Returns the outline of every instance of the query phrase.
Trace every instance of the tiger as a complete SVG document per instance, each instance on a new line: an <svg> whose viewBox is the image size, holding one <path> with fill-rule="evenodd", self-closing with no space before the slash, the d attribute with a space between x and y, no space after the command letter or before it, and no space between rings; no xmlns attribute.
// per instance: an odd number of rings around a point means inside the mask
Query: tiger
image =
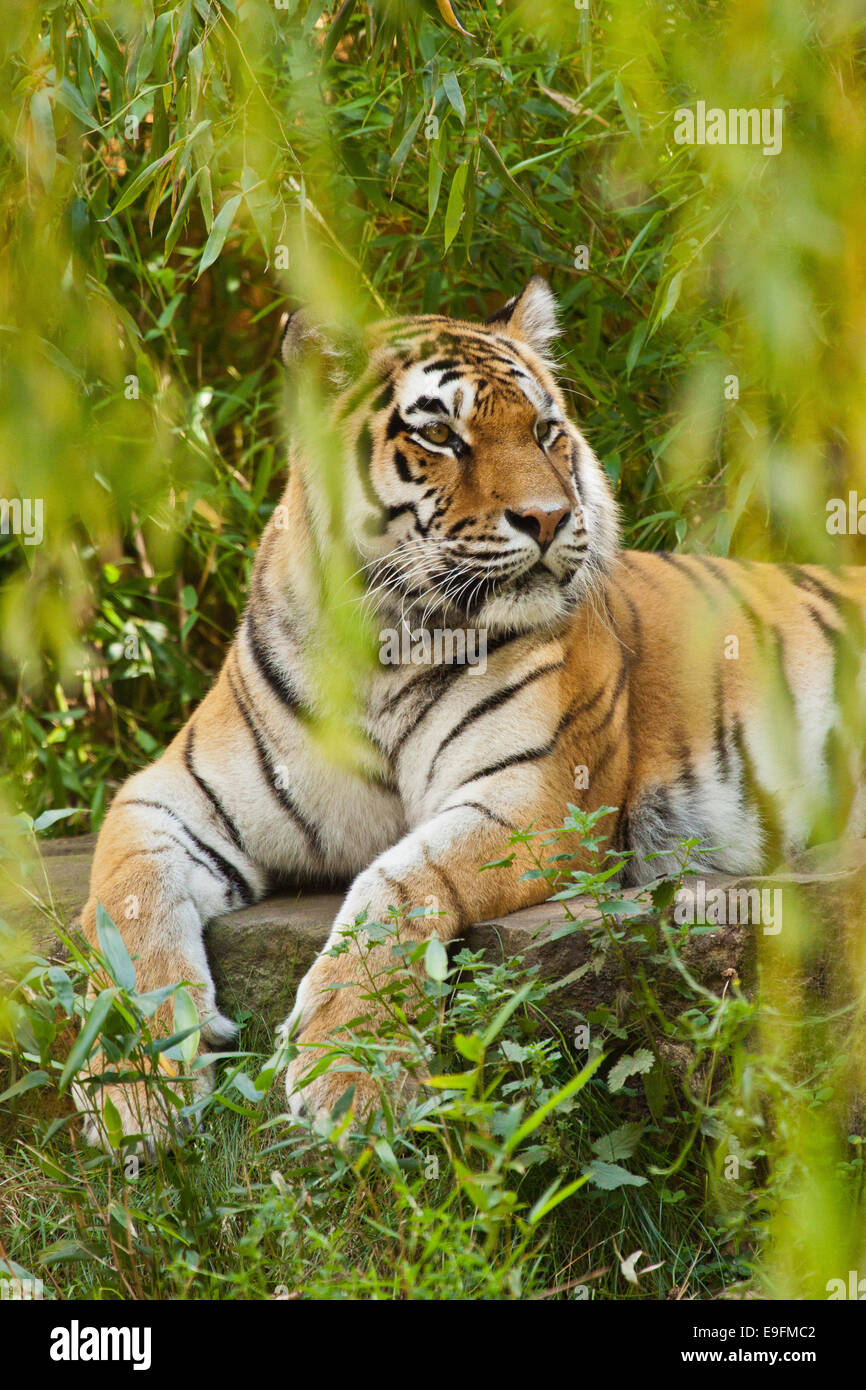
<svg viewBox="0 0 866 1390"><path fill-rule="evenodd" d="M622 882L643 885L680 863L673 846L688 838L696 867L738 875L762 872L822 836L863 833L862 666L866 572L622 549L618 506L607 473L569 412L552 347L559 333L559 305L548 283L537 275L484 323L427 313L375 323L332 376L327 408L340 445L340 499L314 491L309 457L293 443L286 487L256 551L243 618L213 687L158 760L129 778L116 794L98 836L82 931L96 945L98 903L122 931L142 992L187 981L202 1020L202 1046L230 1044L236 1025L219 1009L202 930L214 916L255 903L279 884L342 879L350 884L326 944L302 980L279 1038L297 1044L285 1076L291 1121L330 1111L352 1081L354 1114L370 1115L380 1093L370 1077L316 1066L351 1019L377 1023L360 982L359 952L369 951L368 974L389 968L390 946L351 925L386 921L402 911L401 940L455 942L470 925L540 903L550 889L516 860L484 873L517 831L562 824L564 809L611 810L610 847L622 856ZM362 690L363 729L381 759L375 770L330 758L313 727L323 701L321 666L313 660L322 614L317 571L337 505L363 580L363 593L383 632L462 632L484 636L484 660L459 660L427 643L427 658L379 661ZM101 1108L109 1095L129 1139L166 1142L166 1120L146 1083L99 1082L105 1060L94 1058L92 1085L76 1090L88 1143L106 1142ZM288 320L282 357L297 380L340 352L302 311ZM171 1031L170 1000L156 1014L159 1027ZM409 915L414 904L437 903L436 915Z"/></svg>

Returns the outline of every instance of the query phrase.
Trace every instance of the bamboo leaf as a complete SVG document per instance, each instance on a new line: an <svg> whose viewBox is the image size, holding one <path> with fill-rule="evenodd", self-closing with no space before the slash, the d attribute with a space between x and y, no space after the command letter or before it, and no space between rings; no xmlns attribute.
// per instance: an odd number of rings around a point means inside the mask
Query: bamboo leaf
<svg viewBox="0 0 866 1390"><path fill-rule="evenodd" d="M100 993L90 1007L82 1029L72 1047L60 1076L59 1087L61 1094L88 1057L103 1024L116 998L117 992L116 988L109 988Z"/></svg>
<svg viewBox="0 0 866 1390"><path fill-rule="evenodd" d="M175 1033L186 1032L186 1036L171 1047L164 1049L164 1056L184 1061L188 1066L195 1059L199 1047L200 1037L198 1009L188 990L180 985L174 994L174 1004L173 1027Z"/></svg>
<svg viewBox="0 0 866 1390"><path fill-rule="evenodd" d="M41 182L46 189L50 187L55 175L57 158L56 141L50 97L47 88L42 88L33 94L30 103L30 115L32 139L32 161Z"/></svg>
<svg viewBox="0 0 866 1390"><path fill-rule="evenodd" d="M449 28L467 37L471 37L471 34L461 24L456 15L450 0L436 0L437 9Z"/></svg>
<svg viewBox="0 0 866 1390"><path fill-rule="evenodd" d="M181 234L186 223L191 202L198 184L200 171L196 171L188 180L182 194L165 238L164 251L165 259L169 257Z"/></svg>
<svg viewBox="0 0 866 1390"><path fill-rule="evenodd" d="M438 937L434 937L429 940L426 950L424 962L427 975L435 981L442 982L447 978L448 970L448 957L446 949Z"/></svg>
<svg viewBox="0 0 866 1390"><path fill-rule="evenodd" d="M463 216L466 183L469 170L469 163L467 159L458 167L452 184L446 209L444 235L444 245L446 252L455 238Z"/></svg>
<svg viewBox="0 0 866 1390"><path fill-rule="evenodd" d="M448 100L460 119L462 126L466 124L466 108L457 76L454 72L450 72L442 78L442 85Z"/></svg>
<svg viewBox="0 0 866 1390"><path fill-rule="evenodd" d="M211 124L208 119L199 123L193 130L176 142L159 158L154 161L141 171L124 190L113 210L102 221L116 215L130 205L151 182L162 168Z"/></svg>
<svg viewBox="0 0 866 1390"><path fill-rule="evenodd" d="M528 1216L529 1225L534 1225L587 1183L590 1179L588 1174L585 1174L559 1190L559 1178L550 1186L532 1208Z"/></svg>
<svg viewBox="0 0 866 1390"><path fill-rule="evenodd" d="M97 902L96 917L97 932L100 948L105 958L113 980L120 987L129 991L135 989L136 981L135 967L120 933L115 923L101 902Z"/></svg>
<svg viewBox="0 0 866 1390"><path fill-rule="evenodd" d="M104 129L94 118L77 89L72 86L68 79L64 78L54 92L56 101L62 105L82 124L89 130L102 134Z"/></svg>
<svg viewBox="0 0 866 1390"><path fill-rule="evenodd" d="M527 1137L537 1129L547 1116L565 1101L581 1091L601 1064L605 1054L599 1054L588 1062L584 1068L563 1087L539 1107L508 1139L506 1149L510 1154Z"/></svg>
<svg viewBox="0 0 866 1390"><path fill-rule="evenodd" d="M243 195L237 194L228 199L221 208L214 221L200 260L196 280L217 259L222 249Z"/></svg>
<svg viewBox="0 0 866 1390"><path fill-rule="evenodd" d="M0 1103L6 1102L38 1086L45 1084L49 1079L48 1073L40 1070L27 1073L0 1095Z"/></svg>

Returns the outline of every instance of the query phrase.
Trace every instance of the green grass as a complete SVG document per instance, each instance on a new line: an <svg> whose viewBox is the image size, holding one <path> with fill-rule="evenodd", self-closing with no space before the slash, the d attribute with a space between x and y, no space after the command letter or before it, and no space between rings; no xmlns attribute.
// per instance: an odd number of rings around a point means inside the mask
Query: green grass
<svg viewBox="0 0 866 1390"><path fill-rule="evenodd" d="M133 967L116 927L103 920L99 952L84 951L61 929L67 955L53 967L4 934L2 1048L10 1062L0 1165L0 1257L62 1298L481 1298L700 1299L789 1293L821 1298L827 1280L862 1257L862 1140L841 1133L838 1103L846 1088L835 1053L791 1044L774 1056L772 1032L799 1022L744 998L736 980L717 997L698 984L680 964L692 930L669 922L670 897L687 871L691 845L681 846L682 874L649 891L637 916L612 892L600 814L570 813L559 832L515 834L512 849L561 896L577 888L598 903L598 919L570 923L588 940L590 969L612 953L628 956L629 997L600 998L588 1017L567 1013L525 957L492 962L463 948L449 965L440 952L399 944L399 920L362 924L372 943L391 938L394 964L369 984L366 996L387 1021L372 1035L360 1020L335 1041L332 1063L376 1077L383 1108L364 1128L354 1122L349 1088L330 1115L300 1127L288 1121L280 1071L296 1047L268 1056L266 1030L248 1018L237 1049L217 1062L217 1085L205 1103L194 1102L188 1084L199 1064L185 992L171 1041L151 1037L149 1000L135 991ZM104 1112L112 1153L84 1148L68 1105L69 1085L87 1076L86 1057L68 1061L71 1018L83 1025L97 1004L83 1002L83 987L98 971L111 1002L97 1039L118 1076L148 1076L172 1114L196 1118L198 1130L147 1165L129 1151L108 1105ZM424 972L423 1004L408 1023L399 973L407 956ZM156 1050L169 1050L182 1070L178 1081L146 1066ZM389 1098L406 1070L420 1082L416 1094L396 1111ZM764 1049L754 1048L755 1031L767 1033Z"/></svg>
<svg viewBox="0 0 866 1390"><path fill-rule="evenodd" d="M504 1152L516 1111L531 1113L575 1078L575 1064L565 1048L542 1032L543 989L533 991L538 1003L521 1009L485 1061L483 1098L454 1091L366 1135L344 1132L345 1121L304 1133L288 1126L280 1082L251 1114L229 1113L218 1104L207 1114L202 1134L125 1180L123 1163L82 1148L67 1125L46 1139L44 1122L20 1118L0 1170L0 1225L7 1258L42 1278L57 1297L273 1298L278 1285L309 1298L666 1297L675 1284L693 1297L711 1296L742 1281L747 1263L720 1249L721 1230L705 1207L702 1163L696 1161L671 1185L643 1175L668 1162L685 1129L623 1120L615 1105L645 1112L639 1083L613 1099L602 1081L590 1085L578 1103L563 1102L513 1157ZM457 1074L467 1065L454 1048L454 1036L479 1037L499 1004L526 982L518 962L496 969L473 967L471 989L458 990L440 1052ZM547 1217L533 1220L533 1209L551 1189L573 1183L597 1158L593 1145L612 1134L618 1173L644 1185L611 1192L584 1186ZM632 1287L621 1273L621 1261L640 1248L639 1268L658 1266ZM241 1058L251 1077L267 1059L253 1051ZM228 1087L227 1102L243 1106L242 1096Z"/></svg>

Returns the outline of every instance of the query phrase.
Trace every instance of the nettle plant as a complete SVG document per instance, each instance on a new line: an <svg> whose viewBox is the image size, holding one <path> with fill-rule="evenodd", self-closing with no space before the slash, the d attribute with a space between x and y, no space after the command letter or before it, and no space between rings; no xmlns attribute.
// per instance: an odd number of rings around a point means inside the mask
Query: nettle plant
<svg viewBox="0 0 866 1390"><path fill-rule="evenodd" d="M13 1080L0 1096L0 1103L11 1102L37 1087L50 1087L62 1100L74 1087L88 1097L113 1148L121 1151L121 1124L114 1105L90 1077L89 1061L99 1049L112 1065L104 1078L110 1083L151 1079L149 1103L166 1116L177 1143L190 1132L212 1100L217 1106L233 1104L228 1094L233 1088L243 1093L243 1081L237 1082L240 1066L228 1068L212 1098L195 1099L197 1074L219 1061L246 1059L248 1053L197 1054L201 1021L184 981L151 992L137 990L135 966L116 925L104 908L99 911L99 950L92 949L74 932L66 929L50 902L42 904L58 936L55 960L33 950L29 940L0 920L0 1055L7 1057ZM154 1036L150 1023L158 1007L170 997L174 1002L174 1028L171 1036ZM32 865L23 862L14 878L32 902L39 902L39 883L33 881ZM72 1116L61 1114L40 1132L43 1144L70 1123ZM20 815L16 820L35 836L40 824Z"/></svg>
<svg viewBox="0 0 866 1390"><path fill-rule="evenodd" d="M681 954L690 937L718 929L713 923L677 924L670 911L686 879L698 871L694 866L695 851L708 849L699 839L688 838L645 856L649 860L675 860L678 869L624 896L618 880L632 852L610 849L601 825L618 810L605 805L589 812L569 803L562 825L551 829L530 828L513 834L509 842L515 846L506 857L483 867L488 870L512 865L521 853L529 863L523 878L545 880L550 890L547 900L562 903L566 920L551 933L552 941L579 932L586 936L589 948L585 962L568 978L575 979L591 973L598 975L610 957L615 958L617 971L628 992L628 1012L600 1003L584 1019L591 1050L604 1047L609 1055L622 1053L623 1045L636 1035L647 1043L630 1054L618 1055L607 1081L617 1091L628 1077L640 1075L651 1111L658 1118L681 1089L688 1107L698 1107L697 1128L703 1123L702 1112L708 1112L714 1061L742 1038L755 1010L735 987L718 996L702 986L685 967ZM671 1018L659 1006L656 981L670 972L684 1006ZM684 1076L674 1076L659 1047L659 1040L687 1045L690 1061ZM705 1103L701 1103L693 1080L709 1075ZM582 905L578 915L571 909L576 900Z"/></svg>
<svg viewBox="0 0 866 1390"><path fill-rule="evenodd" d="M450 959L438 938L410 946L401 940L401 921L430 912L420 907L380 923L360 918L347 929L337 951L357 950L364 971L372 946L391 939L391 965L363 980L371 1015L384 1020L373 1034L364 1015L343 1029L318 1067L367 1072L380 1083L381 1112L361 1130L354 1121L352 1080L331 1115L315 1117L306 1130L288 1129L282 1114L260 1115L274 1108L275 1080L297 1049L291 1042L266 1059L250 1049L197 1055L201 1022L184 982L144 994L136 989L135 969L116 924L101 911L98 951L85 950L73 936L60 931L67 958L62 965L26 950L7 979L4 1050L23 1071L0 1098L7 1104L40 1085L65 1096L74 1085L87 1092L126 1177L139 1175L140 1155L124 1141L112 1102L89 1077L89 1062L98 1048L112 1065L108 1081L146 1080L148 1103L170 1118L172 1152L147 1153L159 1172L193 1172L208 1162L214 1147L213 1112L224 1109L244 1118L271 1159L281 1156L291 1170L325 1165L324 1191L345 1182L368 1194L370 1181L386 1181L400 1211L428 1232L456 1206L489 1255L495 1249L530 1250L546 1217L584 1186L605 1190L646 1185L647 1177L623 1165L637 1155L646 1122L619 1122L612 1103L633 1094L628 1079L640 1075L651 1097L666 1094L646 1084L653 1072L666 1070L648 1026L645 1046L627 1050L636 1025L602 1003L585 1021L593 1041L576 1055L571 1043L544 1015L555 989L519 957L493 964L464 947ZM585 931L592 949L584 971L596 968L609 950L622 954L625 938L640 942L646 958L632 970L633 999L645 1001L637 1037L654 1005L646 974L677 944L668 933L663 947L647 921L647 910L671 901L679 879L654 885L646 903L610 895L622 857L608 854L598 826L608 809L588 814L571 807L561 828L518 833L506 864L521 849L529 856L528 874L547 878L553 899L564 902L570 918L557 932ZM87 1173L111 1171L112 1157L81 1150L67 1114L40 1124L33 1159L71 1177L68 1152L44 1158L64 1128L76 1163ZM732 1033L705 1008L684 1016L691 1036L705 1047L724 1047ZM174 997L174 1032L154 1038L149 1021L166 997ZM567 906L578 894L596 902L597 917L578 921ZM219 1083L205 1098L195 1095L201 1070L219 1066ZM407 1008L407 972L420 983L421 999ZM75 1024L74 1040L63 1058L55 1054ZM683 874L691 846L683 846Z"/></svg>
<svg viewBox="0 0 866 1390"><path fill-rule="evenodd" d="M430 912L421 906L378 923L359 917L334 949L359 956L366 1008L337 1035L322 1062L346 1072L346 1090L332 1112L290 1127L278 1076L297 1048L292 1041L267 1056L249 1017L238 1050L198 1056L199 1020L185 982L144 994L116 923L101 913L98 950L87 949L54 918L63 955L40 954L8 927L2 927L0 1050L6 1060L2 1108L12 1112L19 1159L29 1165L28 1190L45 1192L44 1244L0 1251L11 1273L64 1269L59 1288L181 1296L193 1285L239 1296L273 1296L274 1288L391 1296L519 1296L605 1281L604 1290L666 1297L679 1255L661 1275L664 1240L685 1251L694 1228L700 1230L702 1288L753 1277L755 1261L783 1216L776 1178L806 1168L789 1141L791 1106L807 1107L813 1132L825 1110L831 1071L814 1071L806 1094L782 1058L755 1045L774 1020L731 981L719 995L705 988L686 965L691 937L717 927L673 923L670 909L699 848L693 840L675 847L679 869L636 892L618 887L626 856L610 851L603 829L611 808L588 812L570 806L561 826L515 832L503 858L478 870L491 873L520 855L565 914L545 937L584 936L577 976L595 976L597 1002L584 1014L562 1009L564 980L545 981L531 951L495 962L464 946L450 957L437 938L411 946L401 938L405 918ZM123 1137L110 1100L88 1075L97 1048L113 1064L109 1080L145 1080L149 1104L171 1118L172 1145L144 1154ZM81 1145L77 1119L63 1109L73 1085L88 1091L113 1151L99 1153ZM354 1119L352 1074L360 1070L378 1080L382 1107L362 1128ZM621 1259L593 1270L584 1253L600 1219ZM174 997L174 1029L170 1037L154 1037L150 1020L165 997ZM641 1232L643 1268L613 1238L630 1220ZM862 1156L856 1151L839 1177L848 1193L862 1185ZM370 947L391 940L391 963L377 974L368 968ZM202 1068L215 1068L217 1084L205 1098L195 1090Z"/></svg>
<svg viewBox="0 0 866 1390"><path fill-rule="evenodd" d="M128 1253L110 1252L109 1263L140 1279L142 1262L177 1292L188 1277L202 1278L201 1261L190 1256L213 1238L217 1213L208 1191L209 1174L227 1159L216 1111L247 1132L243 1188L233 1172L218 1221L237 1223L245 1263L232 1277L248 1292L258 1288L266 1270L298 1266L292 1278L309 1277L310 1242L335 1278L345 1277L325 1234L339 1225L340 1204L349 1201L394 1237L405 1280L419 1279L445 1237L466 1264L461 1286L513 1296L534 1279L539 1253L554 1230L547 1218L584 1187L602 1193L647 1185L640 1153L646 1122L620 1119L613 1099L629 1093L628 1078L656 1061L646 1050L622 1057L601 1077L613 1048L622 1051L629 1033L610 1009L599 1008L594 1045L576 1058L570 1042L545 1017L553 989L519 957L492 963L464 947L450 960L438 938L411 947L401 940L402 913L379 923L360 919L347 928L339 952L363 941L362 970L370 947L390 938L392 965L364 981L371 1014L386 1021L373 1033L362 1015L336 1037L323 1065L371 1074L380 1082L382 1110L362 1129L354 1122L352 1078L334 1110L302 1127L288 1128L275 1080L296 1049L291 1042L267 1059L253 1049L198 1056L200 1020L184 981L147 994L136 990L135 969L117 925L102 911L97 952L59 927L63 964L24 948L5 932L3 1040L13 1073L0 1101L13 1109L38 1086L65 1098L75 1085L89 1094L113 1152L109 1155L82 1148L72 1115L30 1120L32 1141L19 1140L30 1160L66 1199L74 1234L41 1250L41 1261L73 1259L70 1250L98 1252L122 1224ZM108 1081L145 1080L149 1104L170 1118L172 1149L142 1154L123 1137L112 1102L89 1077L90 1060L99 1048L112 1065ZM533 831L516 838L530 849L532 872L549 872L556 897L591 886L574 868L564 889L567 854L546 865ZM581 851L592 853L601 844L593 820L567 823L543 839L555 848L577 832ZM174 997L174 1032L154 1038L150 1024L158 1004ZM218 1083L206 1098L196 1096L196 1079L205 1067L219 1069ZM420 983L421 998L407 1011L407 968ZM596 887L611 881L606 866L596 874Z"/></svg>

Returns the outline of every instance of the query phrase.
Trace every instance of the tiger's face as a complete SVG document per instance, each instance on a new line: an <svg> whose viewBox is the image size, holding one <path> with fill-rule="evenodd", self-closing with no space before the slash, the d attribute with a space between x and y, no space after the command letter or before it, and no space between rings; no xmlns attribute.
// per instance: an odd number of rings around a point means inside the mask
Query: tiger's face
<svg viewBox="0 0 866 1390"><path fill-rule="evenodd" d="M616 509L605 474L569 415L544 351L556 331L556 304L548 285L538 278L485 325L435 315L390 322L375 330L360 390L356 381L339 402L354 459L346 500L374 611L413 626L471 626L502 633L556 625L574 611L611 563L618 539Z"/></svg>

